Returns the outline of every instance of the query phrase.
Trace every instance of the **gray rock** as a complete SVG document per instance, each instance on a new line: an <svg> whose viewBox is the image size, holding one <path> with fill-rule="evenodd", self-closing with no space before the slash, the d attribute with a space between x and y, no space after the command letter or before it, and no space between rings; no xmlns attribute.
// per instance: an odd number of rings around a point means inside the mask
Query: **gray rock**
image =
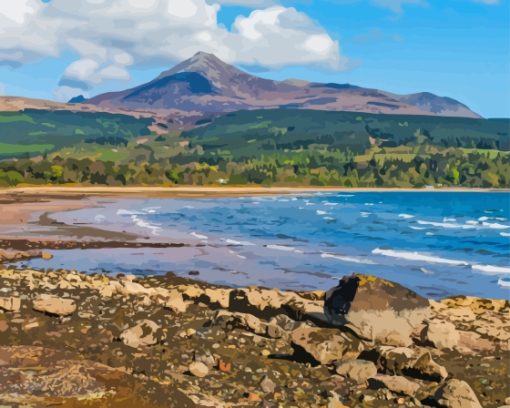
<svg viewBox="0 0 510 408"><path fill-rule="evenodd" d="M377 389L382 388L386 388L391 391L397 394L411 396L415 396L418 391L419 391L420 387L417 383L413 382L402 376L392 376L379 374L369 379L370 388Z"/></svg>
<svg viewBox="0 0 510 408"><path fill-rule="evenodd" d="M437 390L435 397L438 403L441 407L454 408L483 408L472 388L464 381L456 379L452 379Z"/></svg>
<svg viewBox="0 0 510 408"><path fill-rule="evenodd" d="M429 301L399 284L372 276L354 274L351 276L342 278L338 286L327 292L324 305L324 312L330 322L337 325L344 325L350 328L362 338L383 344L399 346L408 346L412 344L411 336L430 315Z"/></svg>
<svg viewBox="0 0 510 408"><path fill-rule="evenodd" d="M439 349L454 349L458 344L460 339L460 335L453 324L449 322L433 320L433 321L428 322L427 326L424 328L421 334L421 340L431 343L435 347Z"/></svg>
<svg viewBox="0 0 510 408"><path fill-rule="evenodd" d="M360 384L366 382L368 378L373 377L377 375L377 369L374 363L364 360L352 360L341 363L336 369L336 373L343 376L351 379Z"/></svg>

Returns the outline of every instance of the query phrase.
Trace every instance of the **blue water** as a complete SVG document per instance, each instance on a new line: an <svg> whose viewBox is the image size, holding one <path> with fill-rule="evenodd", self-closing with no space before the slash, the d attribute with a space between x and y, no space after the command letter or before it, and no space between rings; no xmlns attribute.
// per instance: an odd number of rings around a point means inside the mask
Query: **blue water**
<svg viewBox="0 0 510 408"><path fill-rule="evenodd" d="M239 286L252 284L292 289L326 289L335 285L339 277L354 272L374 274L400 283L426 296L436 298L459 294L501 298L509 298L510 272L510 195L506 193L484 193L369 192L363 193L319 193L314 195L199 199L126 199L102 203L99 208L91 208L58 214L57 219L69 223L87 223L100 228L141 233L146 239L189 243L193 247L182 249L161 249L75 250L55 252L55 259L49 262L37 260L30 262L33 267L71 267L89 272L160 273L171 271L185 275L191 270L200 270L199 279Z"/></svg>

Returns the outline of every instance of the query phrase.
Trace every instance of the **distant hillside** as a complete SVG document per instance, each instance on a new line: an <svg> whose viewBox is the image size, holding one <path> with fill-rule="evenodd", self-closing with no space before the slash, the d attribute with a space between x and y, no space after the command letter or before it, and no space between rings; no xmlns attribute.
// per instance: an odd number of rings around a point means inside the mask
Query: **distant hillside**
<svg viewBox="0 0 510 408"><path fill-rule="evenodd" d="M274 81L251 75L225 63L212 54L198 53L191 58L162 73L152 81L124 91L107 93L88 99L85 103L107 108L118 108L156 112L162 116L166 110L167 120L184 126L192 120L202 116L207 116L246 109L271 109L280 108L396 114L441 116L478 118L479 115L470 110L467 106L451 98L442 97L426 92L408 95L399 95L380 90L364 88L347 84L325 83L314 83L296 80L282 81Z"/></svg>
<svg viewBox="0 0 510 408"><path fill-rule="evenodd" d="M361 153L372 146L385 147L394 147L402 145L417 145L424 144L441 147L510 150L510 119L478 119L398 115L376 115L364 113L278 110L259 110L257 111L242 111L228 114L214 120L208 124L183 134L192 144L200 144L206 152L218 149L228 150L236 155L249 156L267 151L307 148L312 145L322 145L329 149L348 149L355 153Z"/></svg>
<svg viewBox="0 0 510 408"><path fill-rule="evenodd" d="M119 145L126 145L128 141L136 137L151 133L148 128L154 121L150 118L143 118L139 119L132 116L99 112L74 112L62 110L26 109L20 112L0 112L0 158L30 156L51 152L62 148L80 143L89 143Z"/></svg>

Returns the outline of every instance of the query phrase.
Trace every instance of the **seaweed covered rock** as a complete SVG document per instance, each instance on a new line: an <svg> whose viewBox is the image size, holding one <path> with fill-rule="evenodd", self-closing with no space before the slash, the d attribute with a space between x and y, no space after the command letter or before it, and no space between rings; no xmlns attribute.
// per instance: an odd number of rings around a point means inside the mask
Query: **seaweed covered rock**
<svg viewBox="0 0 510 408"><path fill-rule="evenodd" d="M400 346L409 346L412 342L411 337L412 333L418 331L424 320L430 316L430 309L428 300L418 295L414 292L396 283L372 276L354 274L340 280L339 285L327 292L324 305L324 312L330 322L334 324L347 326L363 339L374 341L382 344Z"/></svg>

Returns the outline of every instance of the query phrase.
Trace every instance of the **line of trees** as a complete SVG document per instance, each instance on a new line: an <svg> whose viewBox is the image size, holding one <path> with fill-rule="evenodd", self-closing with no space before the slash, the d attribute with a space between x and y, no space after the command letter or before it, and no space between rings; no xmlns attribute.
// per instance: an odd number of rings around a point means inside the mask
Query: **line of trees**
<svg viewBox="0 0 510 408"><path fill-rule="evenodd" d="M510 154L500 153L493 157L483 152L464 153L461 149L443 152L416 157L412 160L403 160L398 158L372 159L365 162L357 162L355 154L340 151L282 152L236 161L210 156L201 159L182 156L156 159L152 154L143 155L132 161L121 163L88 159L62 158L57 156L51 159L24 159L0 161L0 186L15 186L21 184L60 184L71 183L119 186L128 185L208 185L221 183L238 184L343 186L350 187L421 187L432 185L495 188L510 188Z"/></svg>

